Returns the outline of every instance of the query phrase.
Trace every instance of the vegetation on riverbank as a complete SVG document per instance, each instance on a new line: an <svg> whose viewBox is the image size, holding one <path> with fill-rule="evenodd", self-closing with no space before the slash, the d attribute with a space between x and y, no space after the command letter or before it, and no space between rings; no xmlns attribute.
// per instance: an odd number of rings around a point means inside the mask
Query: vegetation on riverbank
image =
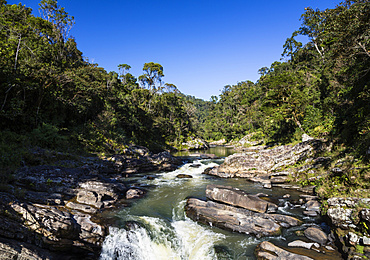
<svg viewBox="0 0 370 260"><path fill-rule="evenodd" d="M298 141L304 133L316 138L324 138L334 145L329 154L323 156L331 157L334 164L344 157L347 171L330 175L328 180L344 187L367 188L370 141L370 5L369 1L344 1L334 8L321 11L307 8L302 16L302 26L289 37L284 46L283 59L259 70L261 76L257 82L246 81L224 87L219 97L213 96L210 102L182 94L175 85L163 82L164 68L159 63L149 62L143 65L143 74L137 77L129 73L131 67L127 64L119 64L117 72L108 72L87 60L77 46L76 40L68 34L75 21L55 0L41 0L40 7L43 17L35 17L25 5L10 5L4 0L0 0L0 155L1 182L6 181L9 172L18 167L30 163L32 155L31 148L36 146L69 152L120 153L130 144L144 145L155 151L181 146L183 142L197 136L209 140L237 140L250 133L254 135L251 139L262 140L267 144L284 144ZM323 187L329 182L319 183L308 174L299 181L304 185L314 183ZM304 44L297 40L303 37L308 41Z"/></svg>

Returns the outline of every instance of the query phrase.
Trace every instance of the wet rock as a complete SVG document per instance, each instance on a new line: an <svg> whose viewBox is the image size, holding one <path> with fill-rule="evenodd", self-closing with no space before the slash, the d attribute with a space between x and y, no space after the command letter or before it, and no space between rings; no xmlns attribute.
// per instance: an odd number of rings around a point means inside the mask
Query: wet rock
<svg viewBox="0 0 370 260"><path fill-rule="evenodd" d="M189 167L194 168L199 168L203 165L199 164L192 164L190 165L189 166Z"/></svg>
<svg viewBox="0 0 370 260"><path fill-rule="evenodd" d="M206 190L206 194L207 198L243 208L257 212L263 213L268 212L276 212L277 208L277 205L270 202L264 200L254 195L247 194L246 192L230 186L212 185L207 185Z"/></svg>
<svg viewBox="0 0 370 260"><path fill-rule="evenodd" d="M179 174L175 177L180 178L193 178L193 176L192 175L184 174Z"/></svg>
<svg viewBox="0 0 370 260"><path fill-rule="evenodd" d="M282 227L287 228L301 225L303 223L302 221L298 219L287 215L277 214L268 214L267 217L274 220L275 221L281 225Z"/></svg>
<svg viewBox="0 0 370 260"><path fill-rule="evenodd" d="M209 174L209 172L215 167L208 167L210 168L206 168L202 173L203 174Z"/></svg>
<svg viewBox="0 0 370 260"><path fill-rule="evenodd" d="M289 245L287 246L292 247L300 247L308 249L311 249L314 245L317 249L318 248L321 246L317 243L308 243L300 240L296 240L287 244Z"/></svg>
<svg viewBox="0 0 370 260"><path fill-rule="evenodd" d="M108 234L108 231L106 227L95 222L91 220L91 215L82 213L81 212L73 211L74 217L76 221L80 226L79 239L92 245L100 247L102 244L106 235Z"/></svg>
<svg viewBox="0 0 370 260"><path fill-rule="evenodd" d="M186 208L185 206L187 216L195 221L198 221L205 224L210 224L225 229L247 234L254 235L258 237L275 235L279 235L281 232L281 227L275 222L267 218L266 216L243 209L230 206L210 201L206 202L193 198L187 200Z"/></svg>
<svg viewBox="0 0 370 260"><path fill-rule="evenodd" d="M305 260L313 260L312 258L305 256L289 252L289 251L283 249L276 246L270 242L266 241L264 241L258 245L255 251L258 260L262 259L269 260L280 260L284 259Z"/></svg>
<svg viewBox="0 0 370 260"><path fill-rule="evenodd" d="M304 235L309 239L320 244L321 245L325 245L328 240L328 238L326 234L320 229L316 227L309 227L304 231Z"/></svg>
<svg viewBox="0 0 370 260"><path fill-rule="evenodd" d="M127 190L126 195L126 199L129 199L140 198L144 196L146 192L144 190L136 188L131 188Z"/></svg>

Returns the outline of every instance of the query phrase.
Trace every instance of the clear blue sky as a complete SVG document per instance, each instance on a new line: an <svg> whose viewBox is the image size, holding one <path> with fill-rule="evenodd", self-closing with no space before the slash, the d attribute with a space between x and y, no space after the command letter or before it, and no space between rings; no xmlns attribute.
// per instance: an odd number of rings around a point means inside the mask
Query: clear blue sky
<svg viewBox="0 0 370 260"><path fill-rule="evenodd" d="M123 63L131 65L131 73L137 77L142 74L143 63L154 61L164 66L165 82L174 84L184 93L208 100L213 95L219 95L224 86L247 80L256 81L258 77L258 69L265 66L269 67L272 62L280 59L284 42L300 25L299 19L305 7L324 9L335 7L339 0L288 0L284 1L270 0L263 1L235 0L106 0L58 0L59 5L65 8L68 13L75 17L75 24L70 34L75 37L79 48L85 57L109 71L117 71L117 65ZM38 0L8 0L9 5L20 2L33 9L38 16Z"/></svg>

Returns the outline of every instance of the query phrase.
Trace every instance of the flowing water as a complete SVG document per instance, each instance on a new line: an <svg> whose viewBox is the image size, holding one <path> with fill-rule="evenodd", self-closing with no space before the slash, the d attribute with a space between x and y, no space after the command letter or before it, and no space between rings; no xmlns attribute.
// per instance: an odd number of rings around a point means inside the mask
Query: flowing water
<svg viewBox="0 0 370 260"><path fill-rule="evenodd" d="M293 207L287 200L281 197L285 194L290 193L290 200L298 199L300 193L276 188L270 190L264 189L261 185L248 182L242 179L222 179L202 174L205 169L220 164L223 160L202 160L194 158L175 171L167 173L154 173L150 175L156 178L147 178L148 174L137 175L127 180L148 190L147 196L132 203L131 207L126 207L116 212L107 214L114 214L115 226L110 228L110 233L104 241L101 256L102 260L114 259L125 260L135 259L162 260L171 259L192 260L215 259L255 259L254 252L255 247L263 240L268 240L278 245L286 246L287 242L297 238L295 234L295 230L302 230L316 221L314 218L303 217L301 208ZM252 236L222 230L215 227L199 224L186 217L184 210L187 197L195 197L205 199L205 186L210 183L237 187L251 193L257 193L262 192L269 195L272 201L280 205L278 213L291 215L306 220L306 224L299 227L291 228L283 232L282 236L258 239ZM190 174L193 178L182 179L175 177L179 174ZM227 154L232 152L222 149L222 153Z"/></svg>

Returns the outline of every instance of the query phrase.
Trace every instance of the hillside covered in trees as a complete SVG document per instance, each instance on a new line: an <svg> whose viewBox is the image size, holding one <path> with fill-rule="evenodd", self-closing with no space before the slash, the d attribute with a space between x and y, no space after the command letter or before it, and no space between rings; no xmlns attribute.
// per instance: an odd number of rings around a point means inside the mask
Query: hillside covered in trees
<svg viewBox="0 0 370 260"><path fill-rule="evenodd" d="M230 86L225 86L219 97L213 97L212 102L207 102L208 114L202 123L201 132L206 139L238 139L248 133L255 133L256 138L264 138L266 142L279 143L286 143L300 140L303 133L319 138L325 138L333 140L339 144L344 144L360 157L369 156L370 137L370 1L345 1L333 9L315 10L307 8L301 18L302 24L285 43L282 61L275 62L269 67L264 67L259 70L260 76L259 80L255 83L247 81ZM297 40L297 36L304 36L308 39L307 43L303 44Z"/></svg>
<svg viewBox="0 0 370 260"><path fill-rule="evenodd" d="M40 4L41 17L35 17L27 7L21 4L11 6L4 0L0 0L0 149L1 153L0 166L4 169L16 167L27 159L27 149L36 146L48 148L70 150L79 149L91 152L120 153L128 144L144 145L156 151L178 146L190 136L198 136L208 140L237 140L250 133L254 133L254 138L263 140L267 143L289 143L300 139L303 133L315 137L328 139L344 145L358 156L366 160L369 156L370 138L370 2L365 0L345 1L333 9L316 10L307 7L301 19L302 24L285 43L282 60L260 69L260 79L256 82L247 81L225 86L219 97L213 96L210 102L182 94L175 85L164 82L164 68L158 63L150 62L143 64L143 75L135 76L129 73L130 64L119 64L116 72L107 72L97 64L89 62L77 47L76 40L68 34L75 21L55 0L42 0ZM306 37L307 43L303 44L297 40L298 35Z"/></svg>

